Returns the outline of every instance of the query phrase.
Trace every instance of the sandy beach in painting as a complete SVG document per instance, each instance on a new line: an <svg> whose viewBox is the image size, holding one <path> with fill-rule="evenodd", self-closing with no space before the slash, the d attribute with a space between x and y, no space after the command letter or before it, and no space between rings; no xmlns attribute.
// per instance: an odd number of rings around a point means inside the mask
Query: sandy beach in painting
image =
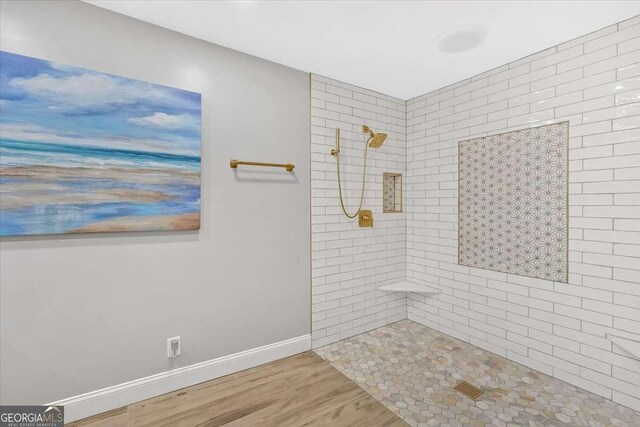
<svg viewBox="0 0 640 427"><path fill-rule="evenodd" d="M71 230L70 233L114 232L145 231L164 231L187 230L195 230L200 228L200 213L193 213L191 214L186 214L170 216L162 216L158 215L133 218L123 218L110 220L96 223L75 229Z"/></svg>
<svg viewBox="0 0 640 427"><path fill-rule="evenodd" d="M109 168L69 168L50 166L16 166L0 168L0 203L4 223L12 217L23 218L25 213L39 211L44 206L57 213L51 218L57 219L63 211L62 217L67 217L68 226L63 233L81 233L104 232L194 230L199 228L200 222L199 212L164 214L176 211L175 206L188 201L188 194L199 193L200 174L196 171L173 169L141 169L113 167ZM139 214L123 216L100 215L93 217L92 213L99 213L106 205L113 213L131 206L137 206ZM79 210L84 210L84 214L74 213ZM180 189L190 189L191 191L174 191ZM145 211L155 211L147 215Z"/></svg>
<svg viewBox="0 0 640 427"><path fill-rule="evenodd" d="M195 93L0 51L3 78L0 82L0 99L2 110L0 117L0 236L104 232L194 230L200 227L200 95Z"/></svg>
<svg viewBox="0 0 640 427"><path fill-rule="evenodd" d="M0 176L11 179L0 188L0 205L6 210L25 208L41 205L88 204L96 204L110 202L149 203L177 198L163 192L136 188L118 187L118 182L125 183L135 182L149 186L159 186L179 183L192 186L199 186L200 174L189 171L110 168L93 169L83 168L66 168L47 166L36 166L34 167L16 167L0 168ZM91 181L113 183L111 187L90 192L75 190L76 185L66 185L66 183L75 183L86 180L89 185Z"/></svg>

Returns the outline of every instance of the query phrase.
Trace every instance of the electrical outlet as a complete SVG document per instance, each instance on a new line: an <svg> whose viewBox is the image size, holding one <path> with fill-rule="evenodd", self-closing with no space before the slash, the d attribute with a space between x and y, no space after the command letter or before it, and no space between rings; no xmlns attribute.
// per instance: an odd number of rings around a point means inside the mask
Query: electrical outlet
<svg viewBox="0 0 640 427"><path fill-rule="evenodd" d="M167 339L167 357L170 358L175 358L181 355L181 336L171 338Z"/></svg>

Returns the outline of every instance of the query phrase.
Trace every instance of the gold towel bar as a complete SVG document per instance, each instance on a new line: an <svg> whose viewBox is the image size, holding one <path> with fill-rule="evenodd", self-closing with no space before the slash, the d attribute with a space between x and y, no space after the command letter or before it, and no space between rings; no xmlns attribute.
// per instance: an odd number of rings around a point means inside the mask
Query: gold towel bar
<svg viewBox="0 0 640 427"><path fill-rule="evenodd" d="M262 166L269 167L283 167L288 171L292 171L296 165L288 163L287 164L269 163L258 162L242 161L232 159L230 162L230 168L236 168L240 165Z"/></svg>

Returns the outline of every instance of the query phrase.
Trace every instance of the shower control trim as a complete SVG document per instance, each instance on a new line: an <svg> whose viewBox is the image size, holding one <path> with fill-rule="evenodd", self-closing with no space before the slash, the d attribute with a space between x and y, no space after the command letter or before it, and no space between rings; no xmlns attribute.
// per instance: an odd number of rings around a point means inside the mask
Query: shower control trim
<svg viewBox="0 0 640 427"><path fill-rule="evenodd" d="M358 214L359 224L360 228L369 227L373 228L373 218L372 211L370 210L360 210Z"/></svg>

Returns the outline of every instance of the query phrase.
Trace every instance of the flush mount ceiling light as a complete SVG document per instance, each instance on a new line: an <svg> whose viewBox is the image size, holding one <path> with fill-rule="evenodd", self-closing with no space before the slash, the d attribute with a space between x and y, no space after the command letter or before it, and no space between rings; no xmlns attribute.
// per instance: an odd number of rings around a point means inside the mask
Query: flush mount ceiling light
<svg viewBox="0 0 640 427"><path fill-rule="evenodd" d="M469 25L457 28L441 36L438 45L439 50L444 53L451 54L459 53L469 51L480 45L486 38L488 31L487 27L480 25Z"/></svg>

